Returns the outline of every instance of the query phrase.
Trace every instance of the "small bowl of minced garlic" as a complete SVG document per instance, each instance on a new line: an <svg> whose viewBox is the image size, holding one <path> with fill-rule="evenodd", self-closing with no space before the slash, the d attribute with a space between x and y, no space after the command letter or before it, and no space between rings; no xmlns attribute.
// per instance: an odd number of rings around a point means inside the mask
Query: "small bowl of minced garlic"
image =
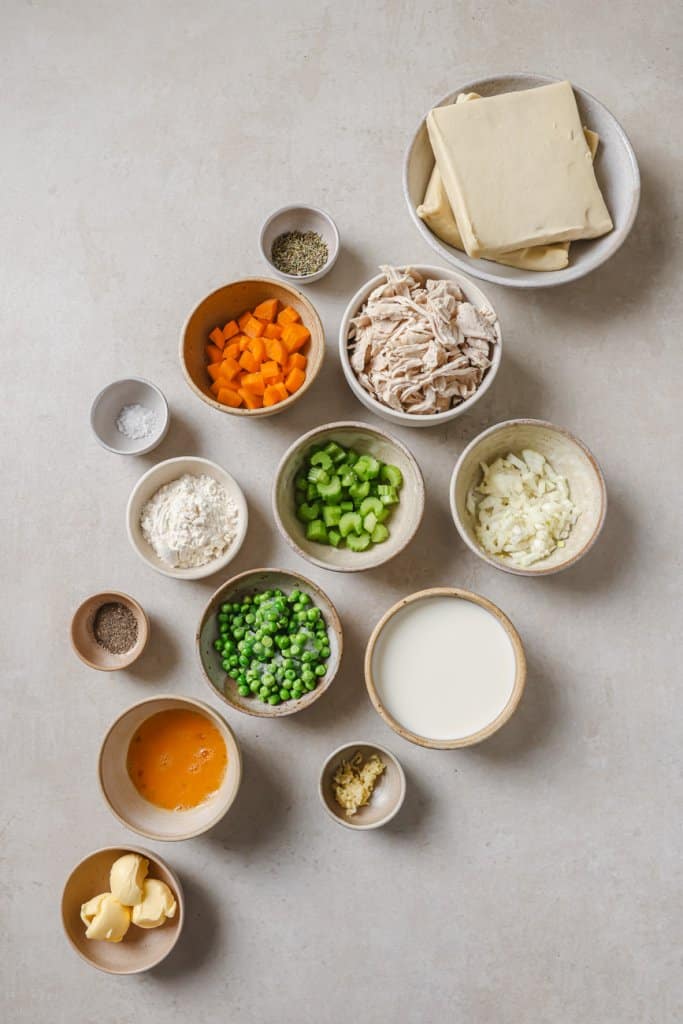
<svg viewBox="0 0 683 1024"><path fill-rule="evenodd" d="M392 820L399 811L405 799L406 781L402 766L393 753L381 746L365 742L355 742L339 747L328 756L321 770L319 782L319 793L323 806L333 820L347 828L361 831L379 828Z"/></svg>

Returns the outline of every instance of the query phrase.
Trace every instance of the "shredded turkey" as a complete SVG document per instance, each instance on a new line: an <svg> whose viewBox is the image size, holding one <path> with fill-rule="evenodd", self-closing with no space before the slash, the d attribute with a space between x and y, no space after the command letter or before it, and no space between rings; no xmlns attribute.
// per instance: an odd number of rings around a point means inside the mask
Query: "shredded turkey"
<svg viewBox="0 0 683 1024"><path fill-rule="evenodd" d="M477 308L466 300L459 286L453 281L426 278L414 269L381 266L387 280L373 290L358 315L352 319L349 334L350 364L363 388L378 401L392 409L416 415L444 412L474 395L491 363L492 347L498 342L497 319L492 310Z"/></svg>

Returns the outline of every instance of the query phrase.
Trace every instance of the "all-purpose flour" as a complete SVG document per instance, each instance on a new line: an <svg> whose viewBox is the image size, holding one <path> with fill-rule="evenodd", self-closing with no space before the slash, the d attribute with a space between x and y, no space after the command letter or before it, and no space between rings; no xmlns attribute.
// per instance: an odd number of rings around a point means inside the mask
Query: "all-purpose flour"
<svg viewBox="0 0 683 1024"><path fill-rule="evenodd" d="M143 507L140 522L143 535L158 557L174 568L190 568L202 566L223 554L236 537L239 515L237 506L217 481L206 475L197 476L186 474L161 487Z"/></svg>

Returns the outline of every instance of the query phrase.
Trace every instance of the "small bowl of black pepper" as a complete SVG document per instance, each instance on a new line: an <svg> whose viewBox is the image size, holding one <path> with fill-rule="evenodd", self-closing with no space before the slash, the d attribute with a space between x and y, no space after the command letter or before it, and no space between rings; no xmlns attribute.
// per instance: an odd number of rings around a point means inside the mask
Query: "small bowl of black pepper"
<svg viewBox="0 0 683 1024"><path fill-rule="evenodd" d="M331 270L337 258L340 246L339 235L335 222L328 213L318 208L300 204L282 207L269 216L261 229L260 246L263 257L278 275L287 280L301 284L311 283L320 279Z"/></svg>
<svg viewBox="0 0 683 1024"><path fill-rule="evenodd" d="M149 621L141 605L129 595L114 591L95 594L85 600L75 612L71 625L71 642L76 655L89 667L102 671L116 671L130 666L140 655L144 649L149 635Z"/></svg>

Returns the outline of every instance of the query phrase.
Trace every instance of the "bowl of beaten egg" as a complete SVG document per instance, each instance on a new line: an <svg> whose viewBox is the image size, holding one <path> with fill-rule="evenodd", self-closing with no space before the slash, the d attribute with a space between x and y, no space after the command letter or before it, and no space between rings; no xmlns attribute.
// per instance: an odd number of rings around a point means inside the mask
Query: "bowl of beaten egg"
<svg viewBox="0 0 683 1024"><path fill-rule="evenodd" d="M98 771L102 793L111 811L129 829L151 839L166 841L187 839L209 830L225 815L236 797L241 780L241 756L236 737L221 716L202 701L166 695L145 700L128 708L111 726L102 743Z"/></svg>

